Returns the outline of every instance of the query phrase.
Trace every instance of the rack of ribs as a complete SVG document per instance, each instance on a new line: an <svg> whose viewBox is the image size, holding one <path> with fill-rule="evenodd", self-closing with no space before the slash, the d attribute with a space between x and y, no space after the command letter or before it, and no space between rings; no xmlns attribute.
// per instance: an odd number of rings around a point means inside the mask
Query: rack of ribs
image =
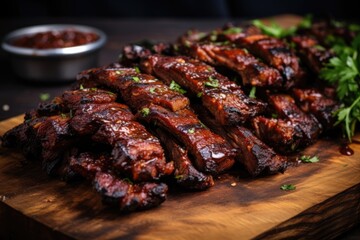
<svg viewBox="0 0 360 240"><path fill-rule="evenodd" d="M224 76L216 72L214 68L206 64L196 60L181 56L171 57L156 55L152 55L142 61L141 66L146 72L154 74L168 84L174 81L194 96L200 97L203 104L221 124L230 125L242 123L264 111L266 104L256 99L250 98L246 96L239 86Z"/></svg>
<svg viewBox="0 0 360 240"><path fill-rule="evenodd" d="M194 163L198 170L216 175L230 168L234 162L234 154L229 144L219 136L215 134L208 129L202 127L197 117L188 106L189 99L160 81L150 75L139 73L133 69L127 68L121 68L105 67L101 68L88 70L78 75L79 81L85 86L88 84L102 86L115 90L123 99L137 114L142 121L161 127L179 141L189 152L192 155Z"/></svg>

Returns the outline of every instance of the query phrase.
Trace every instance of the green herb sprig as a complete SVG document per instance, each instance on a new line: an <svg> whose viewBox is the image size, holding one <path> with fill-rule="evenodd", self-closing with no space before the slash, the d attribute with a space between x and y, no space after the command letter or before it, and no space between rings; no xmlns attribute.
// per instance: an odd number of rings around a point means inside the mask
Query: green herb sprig
<svg viewBox="0 0 360 240"><path fill-rule="evenodd" d="M296 32L297 28L296 26L293 26L289 28L284 28L277 24L278 23L273 22L269 25L264 24L262 21L258 20L255 20L252 22L254 26L258 27L264 34L277 38L283 38L292 35Z"/></svg>
<svg viewBox="0 0 360 240"><path fill-rule="evenodd" d="M169 87L170 89L180 93L181 94L185 94L187 91L181 88L182 87L178 84L173 80L172 80Z"/></svg>
<svg viewBox="0 0 360 240"><path fill-rule="evenodd" d="M215 78L211 76L207 79L210 81L205 82L204 85L210 87L216 88L219 87L219 83L218 79Z"/></svg>
<svg viewBox="0 0 360 240"><path fill-rule="evenodd" d="M312 156L314 157L304 155L300 157L300 160L304 163L314 163L319 161L319 158L316 156Z"/></svg>
<svg viewBox="0 0 360 240"><path fill-rule="evenodd" d="M355 132L356 125L360 120L360 56L359 58L360 50L360 34L353 39L351 45L337 43L332 49L337 53L337 56L330 59L328 63L321 69L319 77L336 86L337 97L338 97L342 104L341 106L334 114L337 118L335 125L341 125L344 134L350 142Z"/></svg>
<svg viewBox="0 0 360 240"><path fill-rule="evenodd" d="M284 191L296 190L296 186L292 184L284 184L279 188Z"/></svg>

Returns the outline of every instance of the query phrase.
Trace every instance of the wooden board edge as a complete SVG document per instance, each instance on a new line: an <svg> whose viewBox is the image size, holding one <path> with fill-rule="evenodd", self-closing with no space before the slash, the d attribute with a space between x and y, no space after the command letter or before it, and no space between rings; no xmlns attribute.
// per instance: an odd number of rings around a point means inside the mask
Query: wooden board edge
<svg viewBox="0 0 360 240"><path fill-rule="evenodd" d="M37 221L33 218L27 216L1 201L0 202L0 239L30 239L45 240L49 239L70 240L74 239L65 234L42 223Z"/></svg>
<svg viewBox="0 0 360 240"><path fill-rule="evenodd" d="M359 183L310 208L275 227L255 237L256 240L265 239L326 239L334 239L360 223L360 183Z"/></svg>

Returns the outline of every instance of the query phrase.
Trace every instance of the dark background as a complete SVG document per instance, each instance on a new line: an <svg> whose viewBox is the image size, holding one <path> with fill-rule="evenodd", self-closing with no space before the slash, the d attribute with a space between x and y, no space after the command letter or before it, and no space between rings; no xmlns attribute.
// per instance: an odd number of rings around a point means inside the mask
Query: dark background
<svg viewBox="0 0 360 240"><path fill-rule="evenodd" d="M0 18L19 17L76 17L121 18L153 18L151 17L161 18L255 18L287 13L298 14L302 15L310 13L317 17L333 17L338 19L351 20L359 20L359 11L356 6L356 1L352 0L277 0L273 1L263 0L184 0L180 1L162 0L133 0L129 1L111 0L60 0L56 1L44 0L9 0L2 4Z"/></svg>

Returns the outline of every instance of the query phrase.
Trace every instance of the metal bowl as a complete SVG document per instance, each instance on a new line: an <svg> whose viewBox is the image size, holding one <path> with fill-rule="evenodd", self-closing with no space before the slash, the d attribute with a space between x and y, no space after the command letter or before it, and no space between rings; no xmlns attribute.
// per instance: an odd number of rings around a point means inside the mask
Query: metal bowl
<svg viewBox="0 0 360 240"><path fill-rule="evenodd" d="M54 24L52 25L41 25L28 27L13 31L6 36L3 41L2 47L6 52L10 53L11 62L15 73L21 77L30 81L50 81L54 82L63 81L71 81L75 80L76 74L83 70L96 66L97 66L99 51L106 41L106 35L98 29L91 27L79 25ZM96 34L100 37L97 41L82 45L71 47L48 49L43 49L27 48L11 45L11 42L15 39L25 35L32 35L39 32L68 30L69 29L75 30L81 32L91 32Z"/></svg>

